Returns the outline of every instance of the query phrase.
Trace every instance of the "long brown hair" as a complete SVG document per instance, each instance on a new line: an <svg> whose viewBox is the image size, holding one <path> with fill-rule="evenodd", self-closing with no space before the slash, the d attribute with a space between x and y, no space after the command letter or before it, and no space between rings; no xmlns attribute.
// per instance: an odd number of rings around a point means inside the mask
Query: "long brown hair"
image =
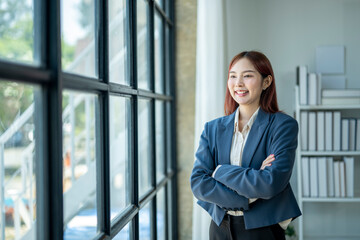
<svg viewBox="0 0 360 240"><path fill-rule="evenodd" d="M270 75L272 78L272 82L268 88L261 93L260 100L260 106L263 111L270 113L274 113L279 111L278 106L276 92L275 79L273 71L271 64L269 60L263 53L255 51L244 51L234 56L229 65L228 76L229 80L229 73L231 69L239 60L243 58L247 58L254 66L257 71L262 75L263 79ZM233 99L227 86L226 88L225 102L224 107L225 115L229 115L233 113L237 108L239 104Z"/></svg>

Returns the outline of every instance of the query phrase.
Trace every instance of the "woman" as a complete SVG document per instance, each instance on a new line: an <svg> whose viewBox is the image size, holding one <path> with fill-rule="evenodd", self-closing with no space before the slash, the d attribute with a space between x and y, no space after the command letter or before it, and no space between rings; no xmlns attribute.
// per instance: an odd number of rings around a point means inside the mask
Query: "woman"
<svg viewBox="0 0 360 240"><path fill-rule="evenodd" d="M196 158L190 180L193 193L198 200L198 204L208 212L212 218L209 231L210 239L252 239L285 239L284 231L290 222L301 214L289 182L293 167L297 145L298 126L296 121L291 117L283 113L279 112L276 95L275 80L271 64L264 54L254 51L238 53L230 62L225 100L225 116L206 123L200 139L199 147L196 153Z"/></svg>

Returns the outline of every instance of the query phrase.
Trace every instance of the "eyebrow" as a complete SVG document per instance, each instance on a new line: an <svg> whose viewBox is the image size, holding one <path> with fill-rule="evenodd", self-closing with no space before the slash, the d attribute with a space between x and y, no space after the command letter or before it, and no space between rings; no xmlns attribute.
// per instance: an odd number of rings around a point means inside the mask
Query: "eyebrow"
<svg viewBox="0 0 360 240"><path fill-rule="evenodd" d="M251 72L255 73L257 71L250 70L246 70L241 73ZM237 73L235 71L231 71L228 73Z"/></svg>

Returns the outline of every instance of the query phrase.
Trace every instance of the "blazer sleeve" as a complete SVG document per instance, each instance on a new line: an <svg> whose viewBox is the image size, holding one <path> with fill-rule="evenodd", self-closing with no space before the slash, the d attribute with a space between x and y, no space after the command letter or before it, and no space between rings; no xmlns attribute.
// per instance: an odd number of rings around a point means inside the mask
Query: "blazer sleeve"
<svg viewBox="0 0 360 240"><path fill-rule="evenodd" d="M230 189L223 184L217 181L212 177L212 173L215 168L215 161L210 151L208 135L207 134L208 125L205 123L205 128L201 136L199 146L197 151L195 155L196 158L190 179L191 187L193 193L196 198L203 201L213 203L224 209L248 210L249 206L248 199L238 194L234 191Z"/></svg>
<svg viewBox="0 0 360 240"><path fill-rule="evenodd" d="M269 199L283 191L288 184L290 179L295 158L295 152L297 147L298 125L294 119L289 117L274 126L271 126L271 136L268 138L270 142L269 153L273 153L275 155L275 159L270 167L266 167L264 170L260 170L231 165L222 165L215 173L214 178L239 194L248 198L258 198Z"/></svg>

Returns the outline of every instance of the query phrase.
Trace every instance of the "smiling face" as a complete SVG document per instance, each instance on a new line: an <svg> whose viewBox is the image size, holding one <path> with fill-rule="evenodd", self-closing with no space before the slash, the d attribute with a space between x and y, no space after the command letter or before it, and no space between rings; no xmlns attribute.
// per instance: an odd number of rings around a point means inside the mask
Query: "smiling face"
<svg viewBox="0 0 360 240"><path fill-rule="evenodd" d="M264 79L260 73L256 69L252 63L245 57L235 63L230 70L229 74L228 85L229 91L232 97L239 105L244 106L250 107L254 109L259 107L260 102L260 98L262 91L268 87L271 83L271 76L269 76Z"/></svg>

